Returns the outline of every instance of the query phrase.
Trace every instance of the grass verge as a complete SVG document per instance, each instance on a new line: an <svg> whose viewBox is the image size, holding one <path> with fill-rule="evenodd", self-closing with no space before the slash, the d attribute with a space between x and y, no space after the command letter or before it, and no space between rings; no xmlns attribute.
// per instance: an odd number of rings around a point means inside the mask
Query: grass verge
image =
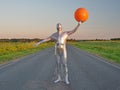
<svg viewBox="0 0 120 90"><path fill-rule="evenodd" d="M88 51L89 52L103 57L107 59L120 64L120 41L81 41L77 42L71 42L72 45L84 50Z"/></svg>

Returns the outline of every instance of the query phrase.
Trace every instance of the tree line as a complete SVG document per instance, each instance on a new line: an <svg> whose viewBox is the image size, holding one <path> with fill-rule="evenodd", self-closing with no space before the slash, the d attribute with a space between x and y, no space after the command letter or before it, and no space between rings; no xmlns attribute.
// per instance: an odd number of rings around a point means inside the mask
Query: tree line
<svg viewBox="0 0 120 90"><path fill-rule="evenodd" d="M43 40L38 38L30 39L23 38L17 39L18 38L14 38L12 39L0 39L0 42L34 42L32 41L39 42L37 41ZM106 41L106 39L100 39L86 40L80 40L72 39L68 39L68 41ZM112 38L109 40L120 40L120 38Z"/></svg>
<svg viewBox="0 0 120 90"><path fill-rule="evenodd" d="M12 38L14 39L0 39L0 42L33 42L33 41L37 42L41 40L43 40L38 38L31 39L27 39L21 38L23 39Z"/></svg>

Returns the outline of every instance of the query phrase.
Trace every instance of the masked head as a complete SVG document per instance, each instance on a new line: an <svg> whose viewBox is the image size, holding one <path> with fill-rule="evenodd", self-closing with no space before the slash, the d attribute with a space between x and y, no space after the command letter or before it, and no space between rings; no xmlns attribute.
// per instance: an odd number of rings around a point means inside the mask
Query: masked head
<svg viewBox="0 0 120 90"><path fill-rule="evenodd" d="M62 31L62 26L59 22L56 26L57 30L58 31Z"/></svg>

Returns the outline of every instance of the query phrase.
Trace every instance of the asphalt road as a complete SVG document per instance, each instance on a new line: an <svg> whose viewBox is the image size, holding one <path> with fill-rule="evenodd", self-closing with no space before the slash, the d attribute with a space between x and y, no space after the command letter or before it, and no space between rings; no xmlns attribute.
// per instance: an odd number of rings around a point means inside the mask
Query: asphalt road
<svg viewBox="0 0 120 90"><path fill-rule="evenodd" d="M120 90L120 67L113 64L111 64L100 58L91 54L85 52L74 47L68 45L67 47L68 51L68 63L69 75L70 85L67 85L63 82L62 82L55 84L53 82L56 78L56 59L54 55L54 49L53 47L28 56L22 58L14 61L7 64L3 65L0 66L0 90Z"/></svg>

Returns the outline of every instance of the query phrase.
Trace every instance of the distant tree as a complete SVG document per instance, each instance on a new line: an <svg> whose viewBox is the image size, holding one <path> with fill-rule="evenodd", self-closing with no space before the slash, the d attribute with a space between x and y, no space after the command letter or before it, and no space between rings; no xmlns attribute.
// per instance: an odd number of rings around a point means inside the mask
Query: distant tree
<svg viewBox="0 0 120 90"><path fill-rule="evenodd" d="M9 42L9 39L0 39L0 42Z"/></svg>
<svg viewBox="0 0 120 90"><path fill-rule="evenodd" d="M111 38L111 40L120 40L120 38Z"/></svg>

